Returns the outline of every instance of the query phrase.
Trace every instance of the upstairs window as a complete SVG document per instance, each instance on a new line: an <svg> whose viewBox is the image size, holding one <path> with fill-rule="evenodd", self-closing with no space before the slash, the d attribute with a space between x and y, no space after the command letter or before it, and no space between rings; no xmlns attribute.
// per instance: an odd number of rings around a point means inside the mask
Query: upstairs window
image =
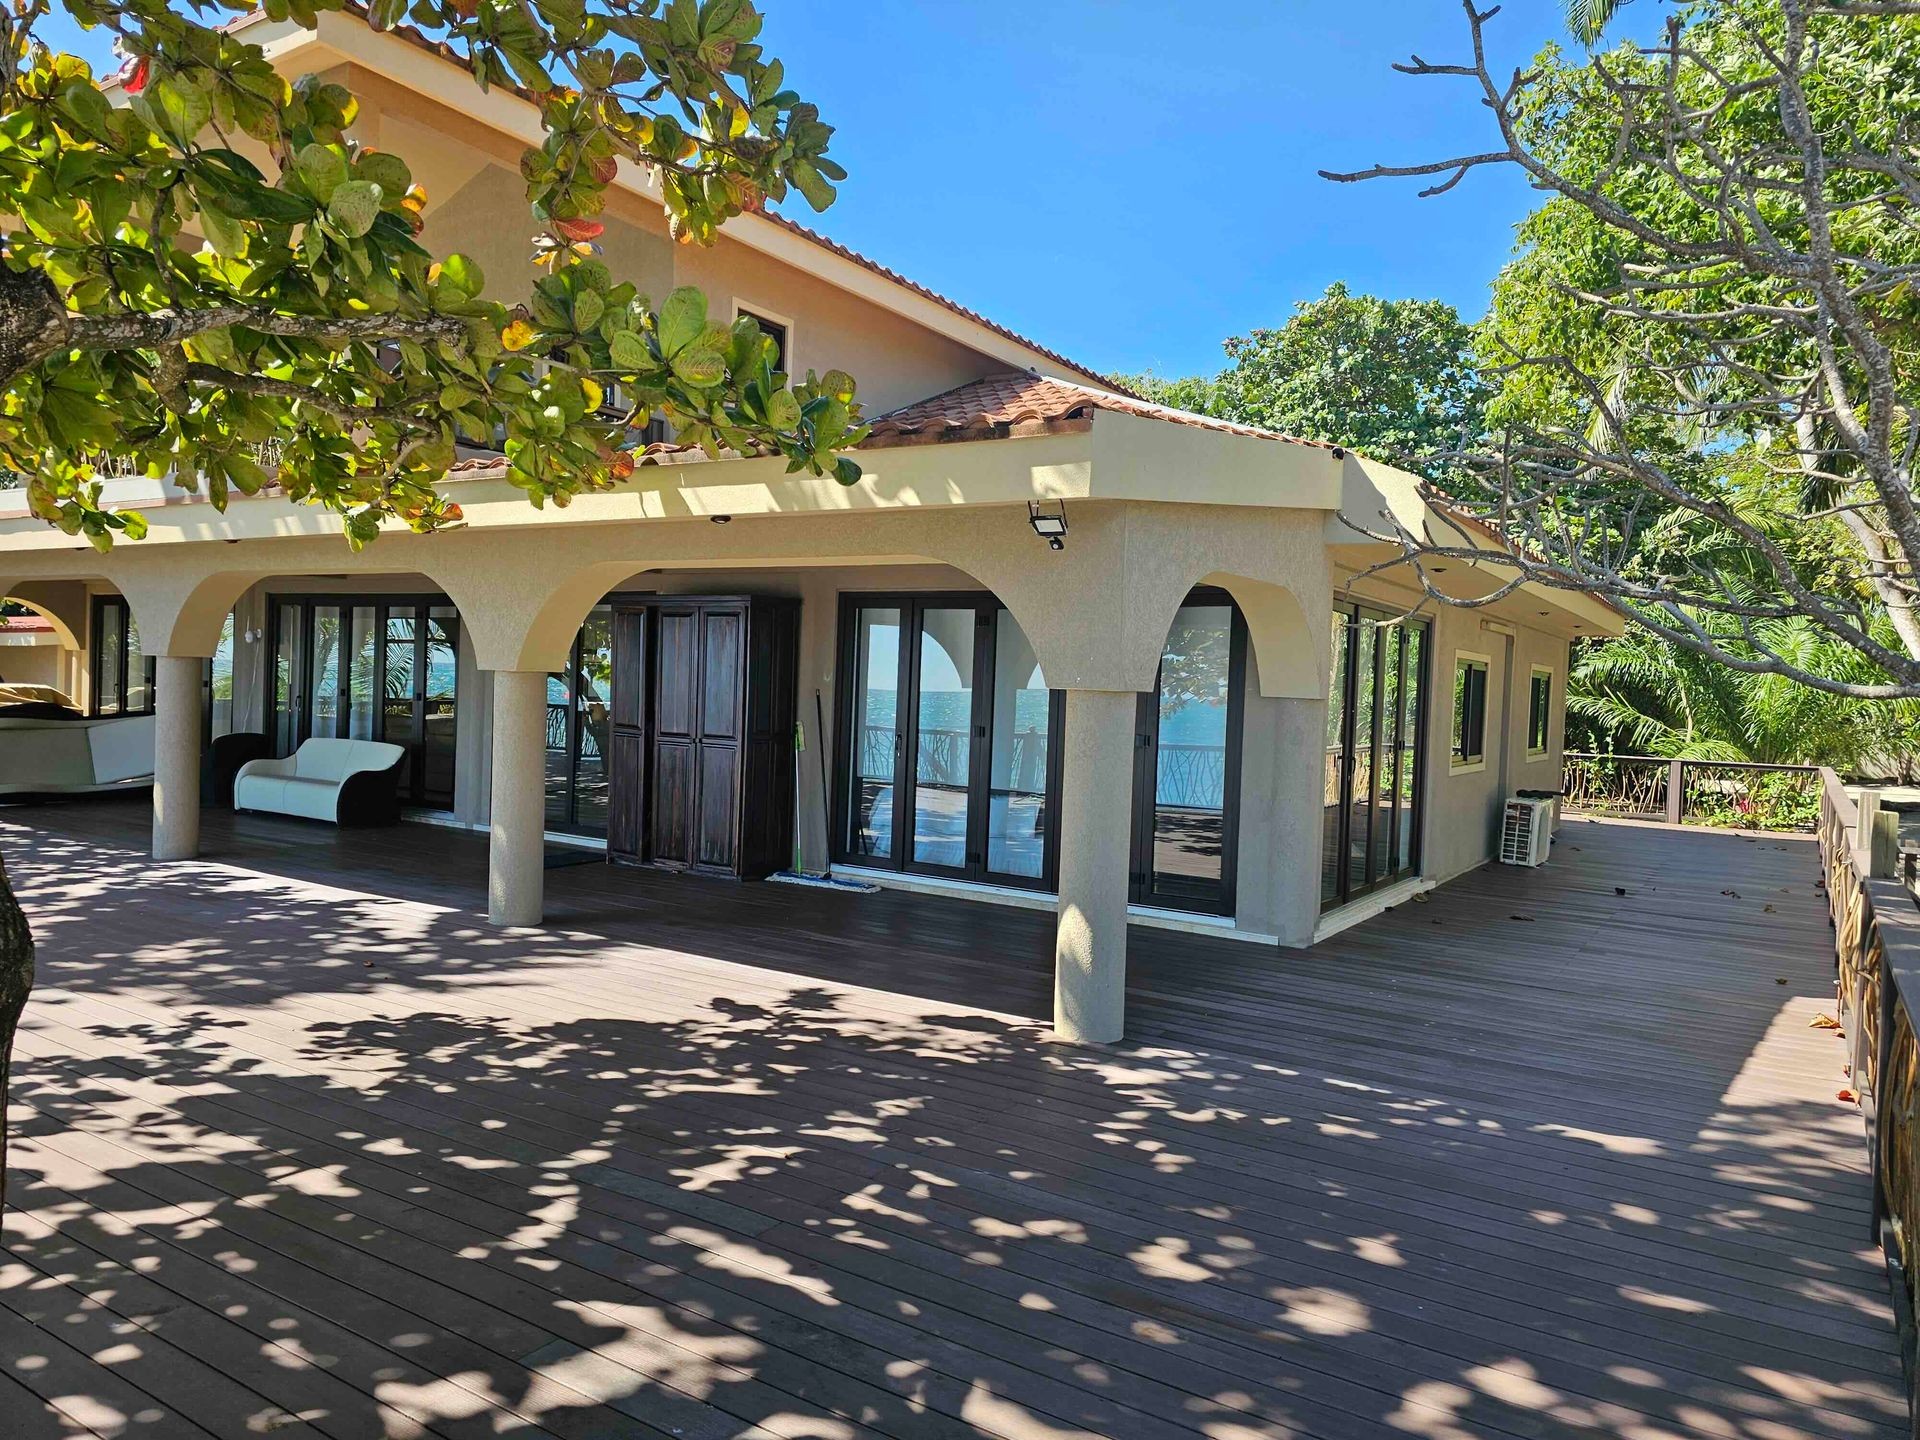
<svg viewBox="0 0 1920 1440"><path fill-rule="evenodd" d="M775 369L791 374L790 353L791 322L774 317L759 309L744 305L736 305L736 315L752 318L756 321L764 335L774 341L777 354Z"/></svg>
<svg viewBox="0 0 1920 1440"><path fill-rule="evenodd" d="M1552 691L1552 671L1543 667L1535 667L1531 672L1527 747L1530 755L1544 755L1550 746Z"/></svg>
<svg viewBox="0 0 1920 1440"><path fill-rule="evenodd" d="M1484 763L1487 683L1489 662L1484 656L1457 655L1456 659L1452 740L1452 763L1457 769Z"/></svg>

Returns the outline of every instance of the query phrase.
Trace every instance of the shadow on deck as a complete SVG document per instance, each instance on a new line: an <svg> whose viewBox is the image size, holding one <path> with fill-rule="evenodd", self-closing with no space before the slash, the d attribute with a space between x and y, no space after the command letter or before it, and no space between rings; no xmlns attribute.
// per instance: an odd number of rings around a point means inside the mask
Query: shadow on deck
<svg viewBox="0 0 1920 1440"><path fill-rule="evenodd" d="M1807 1023L1831 1002L1831 951L1811 841L1569 822L1546 870L1480 872L1304 953L1135 928L1128 1043L1083 1049L1046 1040L1050 916L900 893L862 897L575 866L548 873L551 929L503 934L477 921L484 851L477 837L411 826L370 836L261 819L211 819L206 862L152 867L137 855L145 812L117 804L0 811L0 838L42 942L42 977L17 1056L15 1190L0 1281L0 1410L6 1435L389 1435L1062 1437L1895 1436L1905 1428L1884 1280L1867 1239L1865 1166L1835 1039Z"/></svg>

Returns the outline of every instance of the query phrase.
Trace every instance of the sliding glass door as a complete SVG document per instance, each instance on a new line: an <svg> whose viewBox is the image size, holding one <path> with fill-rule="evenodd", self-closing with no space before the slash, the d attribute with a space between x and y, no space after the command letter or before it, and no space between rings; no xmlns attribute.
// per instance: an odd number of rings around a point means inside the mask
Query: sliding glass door
<svg viewBox="0 0 1920 1440"><path fill-rule="evenodd" d="M453 807L456 738L458 618L454 607L434 597L282 597L272 598L267 732L278 755L290 754L306 738L320 737L373 739L402 746L409 754L399 780L402 802L439 810Z"/></svg>
<svg viewBox="0 0 1920 1440"><path fill-rule="evenodd" d="M1428 641L1426 624L1358 605L1344 605L1335 610L1332 622L1332 665L1329 691L1326 788L1323 814L1322 909L1332 908L1418 871L1422 745Z"/></svg>
<svg viewBox="0 0 1920 1440"><path fill-rule="evenodd" d="M843 604L840 713L834 859L846 863L1036 888L1050 884L1054 873L1057 754L1061 699L1045 685L1033 650L1014 618L990 595L848 597Z"/></svg>
<svg viewBox="0 0 1920 1440"><path fill-rule="evenodd" d="M1164 648L1155 690L1141 697L1134 774L1135 810L1130 896L1135 904L1221 914L1233 913L1245 635L1237 610L1224 593L1197 590L1177 613Z"/></svg>

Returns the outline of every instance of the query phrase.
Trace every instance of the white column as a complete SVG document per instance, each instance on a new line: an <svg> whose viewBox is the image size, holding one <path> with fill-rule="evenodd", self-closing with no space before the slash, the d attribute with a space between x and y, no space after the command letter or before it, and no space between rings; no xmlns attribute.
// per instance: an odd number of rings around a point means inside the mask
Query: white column
<svg viewBox="0 0 1920 1440"><path fill-rule="evenodd" d="M545 672L496 670L493 676L492 745L489 870L489 917L494 924L532 926L542 921L544 877L544 763L547 677Z"/></svg>
<svg viewBox="0 0 1920 1440"><path fill-rule="evenodd" d="M1133 767L1138 698L1135 692L1069 690L1066 694L1062 788L1054 1020L1055 1031L1062 1039L1091 1042L1117 1041L1123 1035Z"/></svg>
<svg viewBox="0 0 1920 1440"><path fill-rule="evenodd" d="M159 861L194 858L199 849L203 668L206 662L202 657L165 655L156 657L152 856Z"/></svg>

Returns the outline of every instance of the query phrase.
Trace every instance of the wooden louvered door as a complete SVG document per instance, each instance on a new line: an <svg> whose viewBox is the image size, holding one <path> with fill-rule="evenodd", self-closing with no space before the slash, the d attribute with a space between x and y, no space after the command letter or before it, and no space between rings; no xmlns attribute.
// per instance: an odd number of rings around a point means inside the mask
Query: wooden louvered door
<svg viewBox="0 0 1920 1440"><path fill-rule="evenodd" d="M613 680L607 764L609 781L608 847L610 859L632 863L642 861L645 848L648 776L646 731L649 639L648 610L643 607L615 607L613 622Z"/></svg>
<svg viewBox="0 0 1920 1440"><path fill-rule="evenodd" d="M631 596L616 600L609 851L611 860L756 879L787 863L792 844L793 722L799 611L790 601L728 597Z"/></svg>

